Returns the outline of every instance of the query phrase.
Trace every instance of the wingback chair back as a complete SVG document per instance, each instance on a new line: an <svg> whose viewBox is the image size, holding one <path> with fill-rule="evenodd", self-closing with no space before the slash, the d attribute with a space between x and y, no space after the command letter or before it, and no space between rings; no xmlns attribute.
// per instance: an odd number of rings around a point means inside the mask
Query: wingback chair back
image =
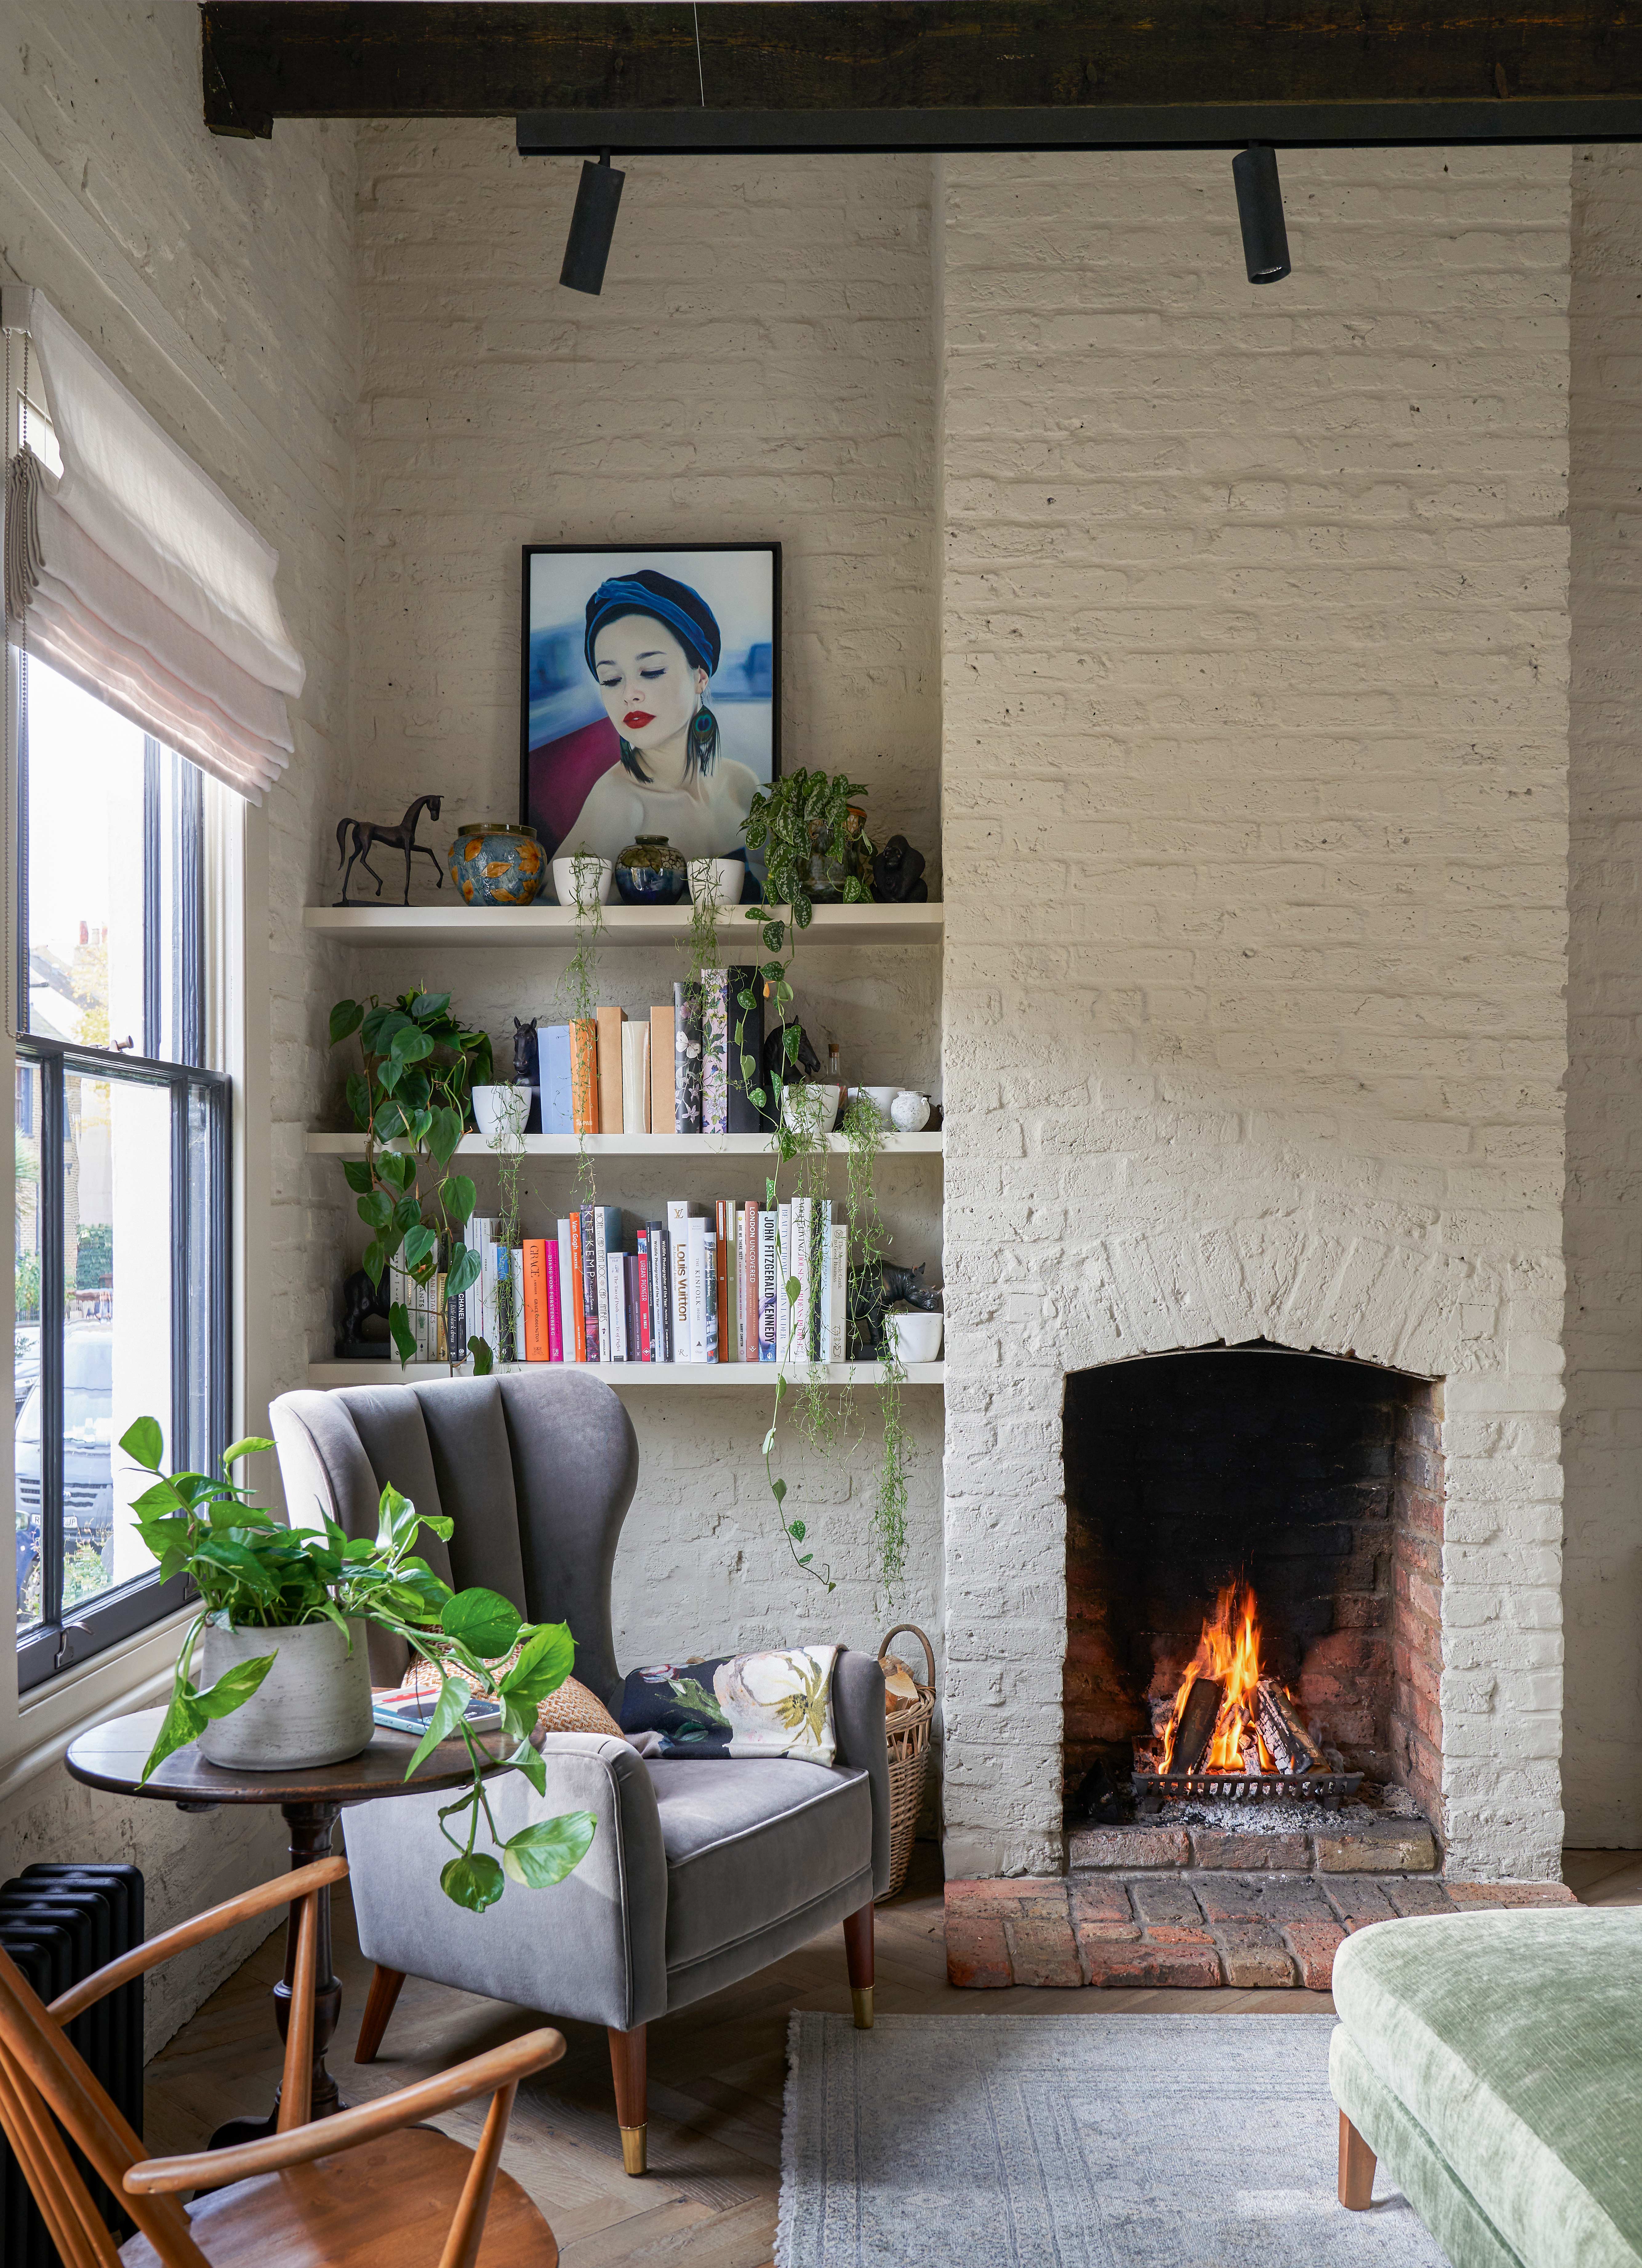
<svg viewBox="0 0 1642 2268"><path fill-rule="evenodd" d="M322 1513L352 1536L375 1537L380 1491L389 1482L423 1511L454 1520L450 1546L424 1530L419 1548L430 1566L459 1588L481 1584L508 1598L530 1622L567 1622L577 1644L576 1676L609 1706L620 1690L609 1609L615 1546L637 1482L638 1452L634 1429L620 1400L600 1381L567 1369L542 1369L499 1375L286 1394L270 1411L292 1527L316 1527ZM406 1666L396 1641L372 1633L372 1681L392 1683Z"/></svg>

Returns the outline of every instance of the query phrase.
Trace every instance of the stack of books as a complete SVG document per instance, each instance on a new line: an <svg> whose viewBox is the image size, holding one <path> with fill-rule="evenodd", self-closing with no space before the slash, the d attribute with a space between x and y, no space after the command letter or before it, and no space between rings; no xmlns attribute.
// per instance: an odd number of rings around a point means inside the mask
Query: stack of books
<svg viewBox="0 0 1642 2268"><path fill-rule="evenodd" d="M754 1203L718 1200L710 1212L685 1200L669 1201L661 1219L641 1220L615 1205L588 1205L556 1222L552 1237L527 1239L512 1250L495 1241L495 1220L475 1215L467 1226L467 1240L481 1256L481 1278L464 1295L445 1304L444 1344L436 1359L462 1359L470 1336L482 1336L497 1360L662 1363L831 1363L849 1360L849 1230L829 1200L798 1198L772 1211ZM789 1301L787 1282L797 1281L798 1294Z"/></svg>
<svg viewBox="0 0 1642 2268"><path fill-rule="evenodd" d="M750 1098L740 1067L742 1052L760 1063L763 1034L763 988L754 968L707 970L699 987L678 981L671 1005L652 1006L647 1019L630 1020L620 1006L600 1006L594 1017L541 1028L535 1034L535 1064L526 1131L549 1134L757 1133L769 1122ZM744 1012L737 997L744 990L754 993L754 1007Z"/></svg>

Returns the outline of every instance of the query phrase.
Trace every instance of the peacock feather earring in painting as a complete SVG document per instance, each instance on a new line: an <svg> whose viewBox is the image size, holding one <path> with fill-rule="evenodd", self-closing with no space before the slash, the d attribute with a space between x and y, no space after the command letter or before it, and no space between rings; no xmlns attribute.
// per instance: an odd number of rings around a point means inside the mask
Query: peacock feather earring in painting
<svg viewBox="0 0 1642 2268"><path fill-rule="evenodd" d="M696 768L704 772L710 770L716 757L719 738L718 720L710 708L703 704L698 708L689 727L689 748Z"/></svg>

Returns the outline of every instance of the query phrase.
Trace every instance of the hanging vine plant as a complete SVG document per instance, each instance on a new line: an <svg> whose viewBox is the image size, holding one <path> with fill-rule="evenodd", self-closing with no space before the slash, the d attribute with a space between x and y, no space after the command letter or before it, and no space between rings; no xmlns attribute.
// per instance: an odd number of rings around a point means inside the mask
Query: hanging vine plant
<svg viewBox="0 0 1642 2268"><path fill-rule="evenodd" d="M605 861L590 853L578 852L571 856L572 893L575 915L575 944L562 984L571 1027L597 1021L595 983L599 945L605 931L602 886ZM584 1113L576 1114L582 1122L577 1125L578 1199L582 1204L596 1203L596 1170L593 1154L588 1148Z"/></svg>
<svg viewBox="0 0 1642 2268"><path fill-rule="evenodd" d="M797 1079L802 1040L792 978L799 938L811 924L817 883L852 904L870 902L863 873L873 850L852 799L865 791L843 775L800 769L754 797L743 830L749 850L764 853L764 905L747 909L747 918L759 927L763 952L752 985L738 992L735 1042L747 1093L771 1123L776 1167L767 1183L767 1204L776 1208L783 1170L795 1167L799 1196L824 1196L827 1147L817 1113L799 1101L807 1091ZM875 1576L882 1592L892 1596L905 1567L908 1440L901 1418L900 1391L905 1371L893 1345L886 1343L880 1357L880 1395L885 1440L873 1513ZM881 1268L886 1240L874 1192L874 1170L884 1132L869 1102L858 1096L842 1122L850 1162L849 1222L852 1285ZM771 1420L762 1445L767 1484L792 1560L830 1591L836 1587L828 1563L819 1565L805 1519L792 1514L787 1482L776 1467L781 1416L792 1388L785 1361L777 1358ZM747 1027L758 999L756 985L774 1008L781 1044L767 1053L770 1072L747 1049ZM813 1366L799 1426L814 1442L827 1438L840 1421L825 1405L820 1366ZM795 1277L784 1286L789 1301L800 1292Z"/></svg>

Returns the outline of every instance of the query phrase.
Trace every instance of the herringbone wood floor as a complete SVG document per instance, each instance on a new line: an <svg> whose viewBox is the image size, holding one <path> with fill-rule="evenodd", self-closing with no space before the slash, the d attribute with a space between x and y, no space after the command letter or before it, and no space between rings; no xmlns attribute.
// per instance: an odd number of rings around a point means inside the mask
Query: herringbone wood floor
<svg viewBox="0 0 1642 2268"><path fill-rule="evenodd" d="M630 2181L622 2170L604 2034L566 2021L567 2058L519 2093L504 2162L551 2220L567 2268L641 2262L647 2268L761 2268L771 2257L777 2213L786 2021L792 2008L849 2011L841 1932L833 1932L755 1977L651 2028L650 2175ZM946 1984L939 1864L933 1846L918 1846L908 1889L877 1913L877 2004L880 2011L958 2014L1147 2010L1204 2015L1243 2010L1294 2014L1330 2010L1329 1996L1287 1991L967 1992ZM147 2141L156 2152L194 2148L225 2117L267 2110L277 2071L268 1993L280 1970L283 1933L273 1937L199 2012L148 2069ZM349 2100L365 2100L455 2062L541 2021L533 2014L409 1980L376 2066L357 2068L350 2059L370 1971L357 1951L346 1896L336 1899L337 1964L346 1999L331 2064ZM1642 1853L1569 1852L1565 1878L1587 1904L1642 1903ZM484 2110L482 2104L438 2123L464 2142L476 2142Z"/></svg>

